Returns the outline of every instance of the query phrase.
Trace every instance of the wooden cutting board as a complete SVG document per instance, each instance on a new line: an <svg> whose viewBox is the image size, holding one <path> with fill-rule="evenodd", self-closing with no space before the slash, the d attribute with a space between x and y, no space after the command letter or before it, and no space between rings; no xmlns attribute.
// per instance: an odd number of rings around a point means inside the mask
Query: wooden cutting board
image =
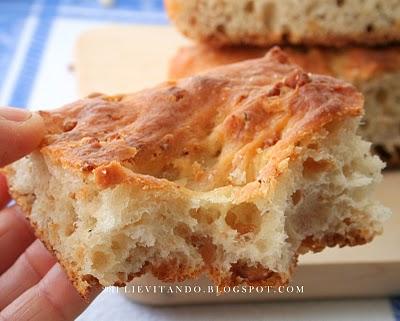
<svg viewBox="0 0 400 321"><path fill-rule="evenodd" d="M385 230L382 236L378 237L370 244L353 248L329 249L317 254L309 254L302 256L292 284L304 285L304 293L279 295L263 294L247 295L225 295L217 297L209 294L189 295L153 294L135 294L130 296L136 301L153 304L197 303L202 302L286 299L303 299L308 298L386 296L400 293L400 171L385 172L383 181L376 193L377 197L394 212L392 217L385 225ZM168 63L178 47L189 42L177 33L171 26L109 26L91 30L81 35L76 45L75 66L80 96L85 96L93 92L100 92L114 94L139 90L166 80ZM160 284L155 279L146 276L135 281L134 284ZM207 280L199 280L203 285L207 284Z"/></svg>

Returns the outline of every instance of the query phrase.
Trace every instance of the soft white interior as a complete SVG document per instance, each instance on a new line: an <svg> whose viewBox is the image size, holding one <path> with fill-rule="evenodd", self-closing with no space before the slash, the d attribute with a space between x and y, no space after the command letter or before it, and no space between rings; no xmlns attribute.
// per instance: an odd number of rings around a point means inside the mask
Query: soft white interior
<svg viewBox="0 0 400 321"><path fill-rule="evenodd" d="M372 236L381 230L381 221L388 216L388 211L371 198L373 186L380 181L383 164L377 157L369 154L370 144L354 134L359 120L349 120L338 126L329 128L316 140L305 146L296 147L300 156L295 160L284 160L282 166L288 165L288 169L278 178L275 189L270 185L261 193L239 204L233 196L242 186L227 186L205 192L186 189L153 190L125 184L102 190L97 187L90 176L85 179L51 163L37 152L13 164L16 173L11 180L11 186L20 193L35 196L31 217L63 259L83 275L93 275L104 285L110 285L117 281L125 281L129 273L138 271L146 261L155 264L173 257L193 267L212 266L228 274L232 263L243 261L250 265L258 263L274 271L287 273L303 239L311 235L317 239L335 232L343 235L356 228ZM254 162L268 162L261 150Z"/></svg>

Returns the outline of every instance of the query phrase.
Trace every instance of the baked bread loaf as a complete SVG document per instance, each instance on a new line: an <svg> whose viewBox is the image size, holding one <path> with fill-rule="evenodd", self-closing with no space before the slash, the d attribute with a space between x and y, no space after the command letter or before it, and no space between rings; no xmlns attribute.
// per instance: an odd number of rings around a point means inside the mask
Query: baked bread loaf
<svg viewBox="0 0 400 321"><path fill-rule="evenodd" d="M360 134L367 140L373 142L373 150L387 163L388 167L400 167L400 46L392 46L394 47L369 48L324 49L318 48L302 48L286 47L285 51L293 62L299 65L309 72L328 75L345 80L353 84L364 95L365 103L365 114L359 130ZM256 47L238 47L214 48L204 45L182 47L170 61L169 76L172 80L189 76L217 66L228 64L264 56L268 49Z"/></svg>
<svg viewBox="0 0 400 321"><path fill-rule="evenodd" d="M400 40L400 0L394 0L261 0L165 0L166 8L169 16L172 21L181 32L190 38L217 46L240 44L263 46L293 44L333 46L354 45L379 45L397 42Z"/></svg>
<svg viewBox="0 0 400 321"><path fill-rule="evenodd" d="M311 75L287 61L287 57L278 49L273 49L263 58L227 66L191 78L163 83L155 88L128 95L115 96L95 95L50 112L40 112L49 130L39 150L9 166L6 170L12 195L27 214L39 237L57 256L82 295L94 284L121 286L136 276L148 272L165 281L180 281L206 273L218 285L252 284L257 285L282 285L289 280L299 254L309 251L319 251L327 246L364 244L381 231L381 223L389 212L371 197L371 192L381 178L382 161L369 153L370 144L355 134L362 112L363 99L353 86L326 76Z"/></svg>

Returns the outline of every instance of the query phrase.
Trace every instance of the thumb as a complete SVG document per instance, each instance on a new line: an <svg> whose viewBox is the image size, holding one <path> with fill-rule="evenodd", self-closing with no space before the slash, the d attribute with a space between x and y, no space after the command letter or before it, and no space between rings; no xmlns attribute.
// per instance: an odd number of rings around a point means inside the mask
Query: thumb
<svg viewBox="0 0 400 321"><path fill-rule="evenodd" d="M20 158L34 150L40 144L45 132L43 120L38 114L25 110L7 107L0 107L0 168Z"/></svg>

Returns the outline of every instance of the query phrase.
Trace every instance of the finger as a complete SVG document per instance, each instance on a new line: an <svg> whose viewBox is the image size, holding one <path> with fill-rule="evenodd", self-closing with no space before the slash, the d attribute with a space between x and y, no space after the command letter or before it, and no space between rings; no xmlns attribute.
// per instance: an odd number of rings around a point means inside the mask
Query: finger
<svg viewBox="0 0 400 321"><path fill-rule="evenodd" d="M38 114L19 109L4 107L0 107L0 168L20 158L34 150L38 146L44 135L44 124L42 119Z"/></svg>
<svg viewBox="0 0 400 321"><path fill-rule="evenodd" d="M16 299L27 290L39 282L56 262L56 260L47 250L39 240L35 240L8 270L0 276L0 287L1 291L0 302L0 311Z"/></svg>
<svg viewBox="0 0 400 321"><path fill-rule="evenodd" d="M17 299L3 310L0 315L5 320L11 319L14 321L28 320L33 321L57 321L74 320L87 307L88 303L81 298L67 277L59 264L55 264L42 280L36 285L25 292ZM95 294L90 298L94 299Z"/></svg>
<svg viewBox="0 0 400 321"><path fill-rule="evenodd" d="M2 210L0 214L0 274L6 271L35 239L34 235L26 219L17 207L13 205L13 207Z"/></svg>
<svg viewBox="0 0 400 321"><path fill-rule="evenodd" d="M8 192L8 188L7 184L6 179L1 173L0 175L0 210L6 206L10 200L10 196Z"/></svg>

